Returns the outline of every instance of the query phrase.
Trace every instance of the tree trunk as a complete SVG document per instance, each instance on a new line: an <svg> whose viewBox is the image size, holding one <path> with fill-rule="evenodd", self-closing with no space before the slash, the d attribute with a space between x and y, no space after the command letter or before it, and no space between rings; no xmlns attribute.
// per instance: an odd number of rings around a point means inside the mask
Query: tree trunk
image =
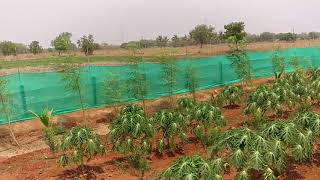
<svg viewBox="0 0 320 180"><path fill-rule="evenodd" d="M194 89L192 92L192 94L194 103L196 103L196 93Z"/></svg>
<svg viewBox="0 0 320 180"><path fill-rule="evenodd" d="M188 56L188 45L186 45L185 48L185 55Z"/></svg>
<svg viewBox="0 0 320 180"><path fill-rule="evenodd" d="M144 179L144 171L146 170L142 169L141 169L139 174L139 178L137 179L142 180Z"/></svg>
<svg viewBox="0 0 320 180"><path fill-rule="evenodd" d="M147 111L145 99L142 100L143 106L143 107L145 115L146 115Z"/></svg>
<svg viewBox="0 0 320 180"><path fill-rule="evenodd" d="M78 90L80 103L82 112L83 118L84 123L86 123L86 118L85 109L82 96L81 91L80 89Z"/></svg>

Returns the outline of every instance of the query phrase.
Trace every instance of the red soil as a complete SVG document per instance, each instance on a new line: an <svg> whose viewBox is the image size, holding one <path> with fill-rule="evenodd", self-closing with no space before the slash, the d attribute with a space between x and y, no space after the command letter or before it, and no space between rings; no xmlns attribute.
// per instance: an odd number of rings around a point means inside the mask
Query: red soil
<svg viewBox="0 0 320 180"><path fill-rule="evenodd" d="M86 175L80 175L79 169L72 165L65 168L60 168L55 157L59 154L53 155L48 148L27 153L9 158L0 157L0 180L19 179L72 179L76 178L83 179L124 179L126 180L137 179L137 172L128 165L127 161L118 154L111 151L111 145L106 141L106 137L102 135L102 139L108 151L106 156L92 158L86 165ZM180 156L197 153L203 156L207 156L206 152L201 144L191 139L188 144L183 145L183 150L174 154L165 153L162 157L157 156L154 151L149 158L150 164L149 170L145 173L145 179L153 179L160 172L169 166L171 162ZM315 148L313 160L304 164L298 164L294 162L290 162L286 171L278 178L282 180L304 179L313 180L320 180L320 151ZM36 121L25 121L20 123L15 123L13 127L17 135L18 141L22 144L26 144L39 139L43 137L40 124ZM238 127L248 118L241 113L242 105L239 107L227 107L223 109L223 115L228 123L226 128ZM90 124L93 128L98 127L112 118L111 108L98 108L89 110L90 118ZM162 99L150 100L148 103L148 113L151 114L155 111L168 106L167 100ZM64 123L65 126L78 124L81 122L71 123L81 118L81 112L77 112L59 116L59 118L63 118L68 123ZM10 138L4 128L0 126L0 147L8 146L8 148L12 147ZM201 100L208 99L213 89L198 92L198 98ZM223 175L223 179L231 180L235 177L236 171L232 169L230 173ZM320 112L320 107L314 107L315 111ZM253 178L256 179L262 179L261 175ZM260 80L260 83L265 82L265 80Z"/></svg>

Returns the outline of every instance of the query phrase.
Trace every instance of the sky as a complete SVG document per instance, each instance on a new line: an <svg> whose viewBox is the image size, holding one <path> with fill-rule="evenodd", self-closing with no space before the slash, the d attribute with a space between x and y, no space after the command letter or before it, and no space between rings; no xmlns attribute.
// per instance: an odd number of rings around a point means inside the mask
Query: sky
<svg viewBox="0 0 320 180"><path fill-rule="evenodd" d="M246 25L246 31L250 33L259 33L267 31L272 32L287 32L292 31L299 32L320 31L320 23L318 23L320 16L319 8L320 4L320 0L206 0L0 0L0 41L5 40L9 40L27 44L34 40L39 41L42 45L46 47L50 46L50 41L61 32L72 32L74 41L85 34L93 34L97 43L103 42L111 44L120 44L125 41L154 38L158 35L164 35L170 37L175 34L180 35L186 35L196 24L209 24L215 27L216 31L223 30L223 25L234 21L243 21Z"/></svg>

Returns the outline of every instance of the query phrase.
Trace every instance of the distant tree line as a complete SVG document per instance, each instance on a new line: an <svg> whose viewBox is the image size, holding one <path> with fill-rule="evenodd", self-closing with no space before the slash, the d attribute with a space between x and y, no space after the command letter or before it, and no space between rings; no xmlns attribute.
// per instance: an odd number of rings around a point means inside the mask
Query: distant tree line
<svg viewBox="0 0 320 180"><path fill-rule="evenodd" d="M51 52L56 52L60 55L69 51L80 50L86 55L92 55L95 50L100 49L105 49L114 48L114 46L103 43L99 44L94 41L94 35L83 35L75 44L71 40L72 34L68 32L63 32L51 41L51 47L46 49L43 48L38 41L33 41L28 45L17 43L10 41L0 41L0 53L5 56L26 53L38 54L44 51ZM195 27L186 35L181 36L175 35L171 37L160 35L153 39L142 39L138 41L131 41L120 44L120 48L130 49L134 48L169 47L186 47L192 45L198 45L201 47L205 44L214 44L227 43L228 40L225 38L226 32L221 31L217 32L213 26L204 24L200 24ZM313 32L295 33L291 32L281 33L264 32L259 34L254 34L244 33L244 40L249 43L256 42L290 41L301 40L311 40L320 38L320 32ZM234 28L230 22L230 28Z"/></svg>

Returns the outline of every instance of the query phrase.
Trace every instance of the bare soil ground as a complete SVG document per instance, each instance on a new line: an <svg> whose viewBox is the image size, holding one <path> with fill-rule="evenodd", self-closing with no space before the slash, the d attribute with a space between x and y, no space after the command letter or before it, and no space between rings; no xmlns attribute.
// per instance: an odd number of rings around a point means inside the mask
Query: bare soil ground
<svg viewBox="0 0 320 180"><path fill-rule="evenodd" d="M5 126L0 126L0 180L17 179L113 179L124 179L126 180L137 179L137 173L134 169L130 168L125 158L118 154L111 151L111 144L106 141L106 134L108 131L108 123L114 118L113 107L101 108L89 109L87 112L90 126L100 135L108 151L106 156L96 157L86 164L86 175L80 175L79 171L75 166L71 166L64 168L59 167L56 158L59 154L52 154L42 139L43 135L40 123L34 120L25 121L13 124L14 131L22 148L15 147L12 142ZM203 156L207 155L202 145L191 138L188 144L184 145L182 150L177 151L174 155L166 153L162 157L158 157L154 151L149 158L150 164L149 170L146 174L146 179L153 179L162 170L168 167L172 161L181 156L197 153ZM299 179L320 180L320 153L319 149L315 149L314 155L312 160L304 164L298 164L294 162L289 163L287 170L278 178L282 180L290 180ZM227 122L227 128L238 127L247 119L241 112L243 105L239 107L233 108L224 108L223 114ZM81 123L81 111L57 116L56 123L68 128ZM147 108L148 116L159 110L169 106L169 102L167 98L152 100L147 101ZM219 88L214 88L197 92L197 99L200 101L209 99L212 92ZM233 179L236 173L232 168L230 173L223 176L225 180ZM255 80L255 84L260 84L269 82L271 78ZM320 112L320 106L315 106L313 111ZM176 98L183 96L191 96L188 94L176 95ZM253 179L261 179L262 177L258 176Z"/></svg>

